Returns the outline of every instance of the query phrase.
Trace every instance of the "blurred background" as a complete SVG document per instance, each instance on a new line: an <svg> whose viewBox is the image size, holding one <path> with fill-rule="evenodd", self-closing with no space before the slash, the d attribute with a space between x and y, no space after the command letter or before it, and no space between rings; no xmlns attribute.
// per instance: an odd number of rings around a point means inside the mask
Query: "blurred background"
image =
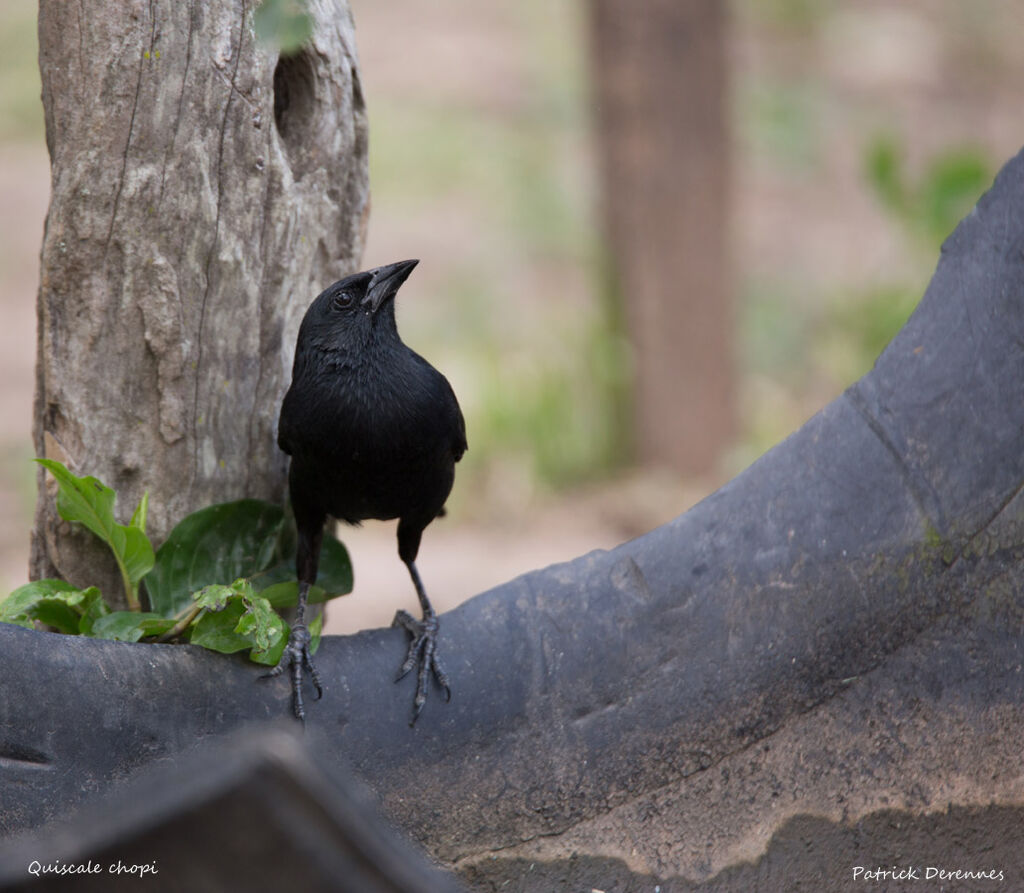
<svg viewBox="0 0 1024 893"><path fill-rule="evenodd" d="M371 210L365 268L411 256L422 260L397 302L402 337L449 376L466 414L470 449L460 466L447 517L428 528L418 564L436 606L443 609L524 571L625 541L679 514L748 465L862 375L917 304L936 262L940 244L1022 142L1024 4L1017 0L674 0L561 0L438 0L428 6L409 0L351 0L370 124ZM38 256L50 186L36 64L35 3L0 0L0 569L2 592L24 583L35 486L30 435ZM388 623L396 607L415 609L415 596L396 551L393 522L340 532L352 552L357 591L328 612L334 633Z"/></svg>

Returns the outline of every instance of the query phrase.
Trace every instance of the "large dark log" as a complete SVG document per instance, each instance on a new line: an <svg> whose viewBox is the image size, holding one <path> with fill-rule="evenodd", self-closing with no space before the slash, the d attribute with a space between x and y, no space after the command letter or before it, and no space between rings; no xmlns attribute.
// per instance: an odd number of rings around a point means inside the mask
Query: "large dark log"
<svg viewBox="0 0 1024 893"><path fill-rule="evenodd" d="M611 859L627 877L700 878L759 854L787 818L807 812L846 823L893 806L915 815L947 807L1024 803L1017 753L1024 728L1022 656L1024 513L1024 156L1018 156L945 245L937 271L917 311L865 377L747 471L682 517L630 543L524 576L473 599L442 618L442 642L455 693L450 705L434 697L414 730L408 729L412 681L390 682L405 649L402 631L380 630L326 640L318 656L326 696L311 706L309 724L380 796L383 810L431 851L486 887L523 858L558 876ZM0 821L5 832L40 824L142 765L249 721L282 717L290 704L286 682L257 682L258 668L188 647L116 645L9 628L0 629L4 668L0 693ZM551 890L551 874L532 888Z"/></svg>

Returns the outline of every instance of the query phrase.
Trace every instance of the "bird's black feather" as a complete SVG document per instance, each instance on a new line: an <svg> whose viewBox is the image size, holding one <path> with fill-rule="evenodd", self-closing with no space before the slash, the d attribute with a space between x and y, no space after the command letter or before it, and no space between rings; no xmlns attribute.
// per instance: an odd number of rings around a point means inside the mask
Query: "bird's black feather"
<svg viewBox="0 0 1024 893"><path fill-rule="evenodd" d="M395 319L394 296L417 262L407 261L348 276L327 288L313 301L300 326L290 387L284 399L278 425L278 446L290 456L289 489L298 531L297 569L300 582L300 626L306 591L315 582L321 531L328 516L353 524L369 519L398 520L399 555L408 567L424 612L423 622L415 621L402 611L395 621L414 635L403 671L420 662L414 720L426 696L425 681L431 669L447 692L447 679L435 654L437 621L414 565L424 527L441 514L454 481L454 467L467 449L465 421L448 379L400 340ZM291 643L275 673L290 666L296 690L296 713L302 715L301 670L312 663Z"/></svg>

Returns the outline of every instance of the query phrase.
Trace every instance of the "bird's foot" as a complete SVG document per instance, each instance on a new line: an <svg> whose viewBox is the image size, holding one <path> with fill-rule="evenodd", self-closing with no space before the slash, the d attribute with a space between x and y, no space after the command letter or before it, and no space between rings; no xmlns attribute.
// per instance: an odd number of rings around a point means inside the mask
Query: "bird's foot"
<svg viewBox="0 0 1024 893"><path fill-rule="evenodd" d="M321 698L323 692L319 676L311 658L310 649L311 635L305 623L299 622L292 627L288 643L277 665L262 677L264 678L276 677L289 669L292 683L293 697L293 710L297 719L304 722L304 709L302 687L304 669L308 671L317 692L317 699Z"/></svg>
<svg viewBox="0 0 1024 893"><path fill-rule="evenodd" d="M439 624L437 616L430 611L422 620L417 620L404 610L400 610L396 614L391 626L404 628L410 635L411 639L406 657L395 678L396 682L405 677L418 664L416 691L412 718L409 726L414 725L426 701L428 680L431 672L443 690L446 702L451 700L449 680L436 651Z"/></svg>

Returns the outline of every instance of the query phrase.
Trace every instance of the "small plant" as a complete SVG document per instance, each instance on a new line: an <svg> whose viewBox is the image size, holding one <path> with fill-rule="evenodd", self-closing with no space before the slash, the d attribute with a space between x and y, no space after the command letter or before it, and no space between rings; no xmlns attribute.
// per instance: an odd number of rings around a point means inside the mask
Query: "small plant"
<svg viewBox="0 0 1024 893"><path fill-rule="evenodd" d="M120 569L129 610L114 611L94 585L81 590L62 580L44 579L19 587L0 604L0 621L31 628L41 623L62 633L127 642L182 640L226 654L248 649L251 661L275 666L287 644L290 628L277 610L296 603L298 586L294 576L295 539L293 523L281 507L260 500L248 499L210 506L187 516L172 531L163 545L155 552L146 533L148 494L143 496L128 525L117 524L113 512L116 492L91 476L77 477L58 461L37 458L58 483L57 510L63 519L83 525L108 545ZM328 535L322 548L318 585L310 589L309 603L319 603L352 591L352 570L347 552L341 543ZM322 620L319 616L310 625L314 651L319 642ZM142 611L143 589L150 611Z"/></svg>
<svg viewBox="0 0 1024 893"><path fill-rule="evenodd" d="M881 203L910 234L921 242L928 258L976 203L980 195L991 185L993 177L992 165L986 155L978 149L965 147L946 150L929 159L916 183L906 175L902 148L895 138L881 134L865 150L865 176L874 193Z"/></svg>

